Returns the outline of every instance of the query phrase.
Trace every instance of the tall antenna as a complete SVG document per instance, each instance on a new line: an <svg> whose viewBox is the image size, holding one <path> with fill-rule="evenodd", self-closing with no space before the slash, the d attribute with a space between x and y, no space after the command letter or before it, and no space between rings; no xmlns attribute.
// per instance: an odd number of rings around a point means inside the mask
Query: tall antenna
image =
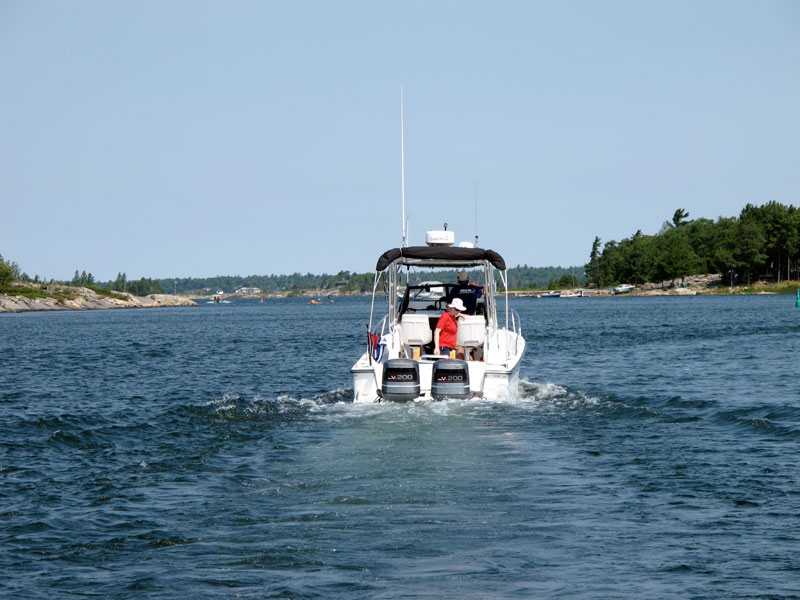
<svg viewBox="0 0 800 600"><path fill-rule="evenodd" d="M402 223L402 247L407 247L407 242L406 216L405 207L405 188L404 165L404 119L403 96L403 88L401 84L400 91L401 126L401 201Z"/></svg>
<svg viewBox="0 0 800 600"><path fill-rule="evenodd" d="M478 225L477 196L477 184L478 183L474 182L474 200L475 222L475 240L474 245L476 248L479 247Z"/></svg>

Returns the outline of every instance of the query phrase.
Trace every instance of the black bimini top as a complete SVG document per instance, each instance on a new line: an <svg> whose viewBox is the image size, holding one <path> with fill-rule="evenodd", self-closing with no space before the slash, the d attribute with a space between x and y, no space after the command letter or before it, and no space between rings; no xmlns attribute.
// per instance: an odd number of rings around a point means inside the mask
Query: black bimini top
<svg viewBox="0 0 800 600"><path fill-rule="evenodd" d="M501 255L494 251L480 248L467 248L447 246L412 246L401 248L393 248L383 253L378 260L376 267L376 271L380 272L387 268L391 263L399 259L411 259L410 262L423 261L435 261L437 266L459 266L465 263L473 262L477 264L481 261L488 261L499 270L506 270L505 262Z"/></svg>

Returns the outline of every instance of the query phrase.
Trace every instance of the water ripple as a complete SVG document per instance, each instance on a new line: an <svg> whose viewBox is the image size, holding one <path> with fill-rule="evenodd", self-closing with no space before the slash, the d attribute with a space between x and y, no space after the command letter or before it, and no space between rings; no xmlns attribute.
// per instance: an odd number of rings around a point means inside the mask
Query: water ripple
<svg viewBox="0 0 800 600"><path fill-rule="evenodd" d="M363 346L363 321L370 304L359 297L312 309L302 299L169 310L0 315L0 403L4 411L0 436L0 597L300 598L531 598L797 598L797 519L800 514L800 405L794 373L773 358L797 353L798 313L779 298L584 299L573 303L514 301L530 336L517 401L471 400L413 404L353 404L349 368Z"/></svg>

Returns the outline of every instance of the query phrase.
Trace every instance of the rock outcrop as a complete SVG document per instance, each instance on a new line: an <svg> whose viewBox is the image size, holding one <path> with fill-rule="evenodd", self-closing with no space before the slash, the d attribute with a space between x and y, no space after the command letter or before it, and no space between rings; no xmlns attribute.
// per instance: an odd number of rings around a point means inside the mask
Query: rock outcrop
<svg viewBox="0 0 800 600"><path fill-rule="evenodd" d="M165 294L154 294L144 297L138 297L129 293L115 292L113 296L100 294L88 288L56 285L47 286L48 297L28 297L24 295L0 294L0 312L48 311L57 310L87 310L125 308L143 308L189 306L196 306L195 302L184 296Z"/></svg>

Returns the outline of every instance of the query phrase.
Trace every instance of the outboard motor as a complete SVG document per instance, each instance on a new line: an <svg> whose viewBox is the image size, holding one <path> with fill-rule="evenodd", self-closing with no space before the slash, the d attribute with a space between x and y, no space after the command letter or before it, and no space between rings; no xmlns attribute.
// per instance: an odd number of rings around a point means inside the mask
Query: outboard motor
<svg viewBox="0 0 800 600"><path fill-rule="evenodd" d="M420 396L420 380L418 362L408 359L389 359L384 363L381 390L381 395L385 400L400 402L412 401Z"/></svg>
<svg viewBox="0 0 800 600"><path fill-rule="evenodd" d="M470 391L469 372L467 362L463 360L446 359L437 361L433 366L433 372L431 386L432 397L436 400L441 400L446 398L459 399L465 399L469 397Z"/></svg>

